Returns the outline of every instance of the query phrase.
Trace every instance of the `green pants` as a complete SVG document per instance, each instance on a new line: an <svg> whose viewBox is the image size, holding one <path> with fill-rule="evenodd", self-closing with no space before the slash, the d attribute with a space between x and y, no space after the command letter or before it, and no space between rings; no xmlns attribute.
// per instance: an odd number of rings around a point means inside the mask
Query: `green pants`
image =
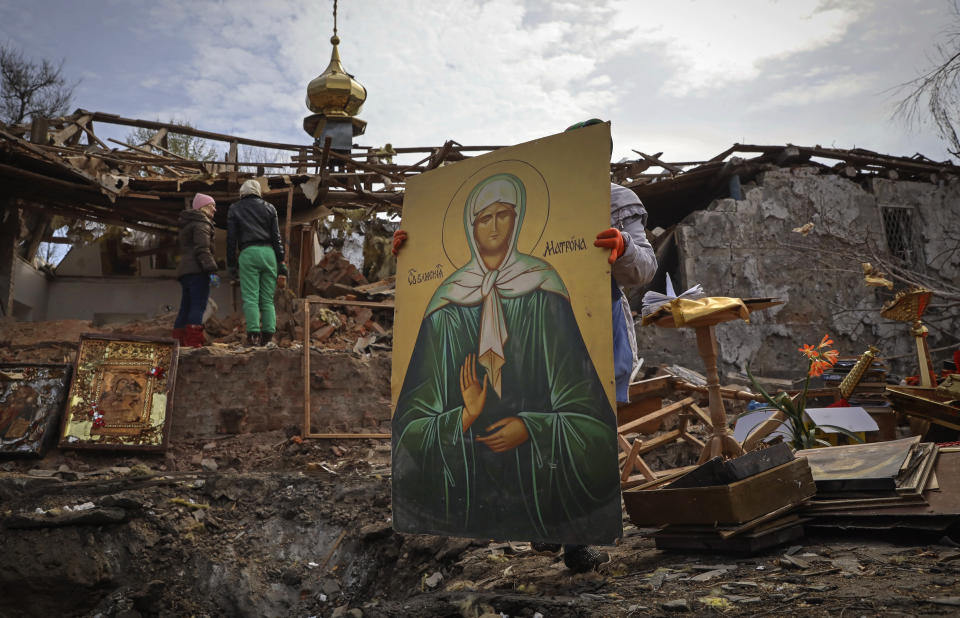
<svg viewBox="0 0 960 618"><path fill-rule="evenodd" d="M253 245L247 247L240 252L238 260L238 273L247 332L275 333L276 329L276 314L274 304L274 297L278 274L276 258L273 248L268 246Z"/></svg>

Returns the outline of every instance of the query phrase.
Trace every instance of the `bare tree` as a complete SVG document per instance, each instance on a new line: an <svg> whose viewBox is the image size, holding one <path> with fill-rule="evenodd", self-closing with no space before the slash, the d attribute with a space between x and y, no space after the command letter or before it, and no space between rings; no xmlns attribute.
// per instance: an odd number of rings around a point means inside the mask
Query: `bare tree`
<svg viewBox="0 0 960 618"><path fill-rule="evenodd" d="M940 135L948 144L948 150L954 157L960 157L960 137L957 132L960 127L960 46L960 3L956 0L951 0L953 19L945 34L945 41L936 45L931 61L932 67L916 78L902 84L893 90L905 94L895 108L894 115L902 118L912 125L920 124L929 116L937 128Z"/></svg>
<svg viewBox="0 0 960 618"><path fill-rule="evenodd" d="M193 161L207 161L214 160L217 154L215 149L204 139L190 135L171 132L166 135L163 148L165 151ZM139 145L145 145L156 135L157 131L150 129L139 127L134 129L127 135L126 142ZM176 124L189 129L193 128L189 122L179 122L171 119L169 124Z"/></svg>
<svg viewBox="0 0 960 618"><path fill-rule="evenodd" d="M66 113L75 88L80 81L69 83L62 74L63 60L57 66L46 59L37 62L27 59L20 51L3 44L0 48L0 121L13 125L23 123L27 118L36 115L47 117L59 116Z"/></svg>

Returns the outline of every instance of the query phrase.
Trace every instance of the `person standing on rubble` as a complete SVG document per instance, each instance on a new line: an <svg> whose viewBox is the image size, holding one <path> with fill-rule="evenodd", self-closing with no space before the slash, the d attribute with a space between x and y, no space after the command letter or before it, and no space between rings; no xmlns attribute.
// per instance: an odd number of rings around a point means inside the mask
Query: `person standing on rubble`
<svg viewBox="0 0 960 618"><path fill-rule="evenodd" d="M234 280L239 279L246 330L246 343L251 346L270 344L276 330L276 313L274 303L274 294L279 281L280 287L284 286L287 270L284 260L285 254L279 231L278 217L275 207L261 198L260 183L254 179L248 179L241 186L239 200L230 206L228 214L227 243L227 265Z"/></svg>
<svg viewBox="0 0 960 618"><path fill-rule="evenodd" d="M594 245L610 251L609 262L612 266L611 284L614 364L617 402L628 402L629 383L638 361L637 347L632 314L622 288L648 284L657 272L657 260L645 232L647 213L639 198L630 189L611 183L610 209L611 213L611 227L597 234ZM565 545L564 550L564 562L569 569L576 572L590 571L609 558L605 555L585 545ZM408 238L408 233L401 229L394 233L393 254L397 255ZM559 551L561 546L543 543L532 543L533 549L540 551ZM604 122L598 119L592 119L570 126L567 131Z"/></svg>
<svg viewBox="0 0 960 618"><path fill-rule="evenodd" d="M204 343L204 333L203 316L208 301L212 276L216 275L217 265L214 255L214 230L213 219L216 208L215 200L208 195L197 193L193 199L191 208L180 212L178 223L180 228L178 238L180 258L177 273L182 292L180 309L174 324L173 336L183 347L202 347Z"/></svg>
<svg viewBox="0 0 960 618"><path fill-rule="evenodd" d="M594 246L610 250L608 261L611 265L611 294L614 367L617 403L629 403L629 385L635 369L639 362L634 321L623 288L648 284L656 274L658 263L653 249L646 236L647 211L633 190L611 182L611 227L597 234ZM564 561L567 567L576 572L587 572L609 559L607 554L583 545L563 545ZM602 123L601 119L593 118L567 127L566 132ZM532 543L533 549L541 551L558 551L560 546ZM612 156L613 145L611 138L610 151Z"/></svg>

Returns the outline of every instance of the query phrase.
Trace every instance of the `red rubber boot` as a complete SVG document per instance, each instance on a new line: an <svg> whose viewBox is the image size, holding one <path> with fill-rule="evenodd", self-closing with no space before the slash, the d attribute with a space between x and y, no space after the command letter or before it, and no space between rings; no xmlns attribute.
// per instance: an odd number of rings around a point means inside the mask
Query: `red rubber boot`
<svg viewBox="0 0 960 618"><path fill-rule="evenodd" d="M189 325L186 328L185 343L185 347L190 347L199 348L205 346L204 327L201 323L200 325Z"/></svg>

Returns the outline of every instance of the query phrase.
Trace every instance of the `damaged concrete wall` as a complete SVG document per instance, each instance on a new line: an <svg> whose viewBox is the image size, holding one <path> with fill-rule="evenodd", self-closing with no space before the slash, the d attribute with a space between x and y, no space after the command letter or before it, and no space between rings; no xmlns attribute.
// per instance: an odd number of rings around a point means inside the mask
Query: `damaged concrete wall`
<svg viewBox="0 0 960 618"><path fill-rule="evenodd" d="M172 439L207 437L225 434L254 433L303 426L303 392L302 349L254 349L241 353L213 348L204 348L181 354L176 379L172 428ZM311 432L316 433L376 433L390 431L390 354L380 352L361 356L349 352L327 352L311 354Z"/></svg>
<svg viewBox="0 0 960 618"><path fill-rule="evenodd" d="M893 295L885 289L864 286L858 255L869 261L865 247L874 246L886 253L886 239L880 206L902 206L912 209L913 226L929 262L928 272L938 271L946 282L960 280L960 252L950 252L960 238L960 183L939 184L872 179L862 184L810 167L772 170L758 176L755 185L747 185L744 200L723 199L714 201L707 209L690 214L677 228L682 285L701 284L708 295L748 297L777 296L787 304L753 315L752 324L734 321L717 327L722 372L744 372L747 363L767 376L798 378L804 366L796 350L804 343L817 343L825 332L832 335L842 356L855 356L874 344L885 357L905 356L890 363L895 374L916 374L915 346L905 324L888 321L879 315L880 306ZM649 363L680 363L698 370L701 366L690 332L675 333L654 327L638 328L640 351ZM930 326L930 348L949 344L960 330L960 320L955 318ZM791 229L813 222L813 230L805 238ZM949 353L933 354L937 367ZM932 308L928 313L932 322L938 312Z"/></svg>
<svg viewBox="0 0 960 618"><path fill-rule="evenodd" d="M145 318L172 311L177 311L180 305L181 289L179 282L174 278L132 277L58 277L49 282L46 315L31 317L35 320L56 320L71 319L94 320L121 314L134 318ZM219 288L211 288L211 297L219 308L216 315L223 316L233 311L233 292L226 280Z"/></svg>
<svg viewBox="0 0 960 618"><path fill-rule="evenodd" d="M48 283L47 276L22 259L17 256L15 267L15 281L14 292L15 310L14 315L20 319L27 320L34 320L43 319L47 310Z"/></svg>

